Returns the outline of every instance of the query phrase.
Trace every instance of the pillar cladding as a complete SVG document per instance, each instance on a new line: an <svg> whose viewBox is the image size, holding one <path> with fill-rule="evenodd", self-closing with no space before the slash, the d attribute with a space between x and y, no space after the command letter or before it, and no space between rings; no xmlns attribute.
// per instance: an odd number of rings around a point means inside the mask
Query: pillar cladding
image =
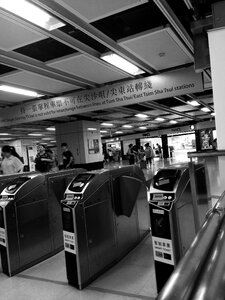
<svg viewBox="0 0 225 300"><path fill-rule="evenodd" d="M168 138L166 134L162 135L161 134L162 144L163 154L163 158L169 158L168 143Z"/></svg>
<svg viewBox="0 0 225 300"><path fill-rule="evenodd" d="M62 162L62 154L61 143L67 143L69 149L73 154L75 161L75 165L86 167L86 165L91 165L95 166L99 163L103 163L102 146L100 132L100 126L97 122L87 121L77 121L73 122L59 124L56 125L56 138L58 153L59 161Z"/></svg>
<svg viewBox="0 0 225 300"><path fill-rule="evenodd" d="M214 106L216 117L215 116L217 135L217 146L219 151L225 149L225 136L224 132L225 122L225 91L224 87L225 73L225 28L221 28L219 29L214 29L208 32L209 44L210 56L211 66L212 80L213 92ZM224 186L225 184L225 157L219 157L219 165L221 185Z"/></svg>

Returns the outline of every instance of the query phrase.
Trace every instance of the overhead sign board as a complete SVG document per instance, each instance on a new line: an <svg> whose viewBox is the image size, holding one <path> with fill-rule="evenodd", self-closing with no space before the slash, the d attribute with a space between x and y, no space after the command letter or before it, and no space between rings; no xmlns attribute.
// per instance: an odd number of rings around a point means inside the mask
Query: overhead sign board
<svg viewBox="0 0 225 300"><path fill-rule="evenodd" d="M131 104L178 96L183 94L199 92L203 91L203 83L201 74L195 73L193 67L189 68L147 77L104 86L99 88L77 92L70 94L45 100L37 100L29 102L24 102L23 104L9 108L3 109L0 112L0 127L54 118L78 114L129 105Z"/></svg>

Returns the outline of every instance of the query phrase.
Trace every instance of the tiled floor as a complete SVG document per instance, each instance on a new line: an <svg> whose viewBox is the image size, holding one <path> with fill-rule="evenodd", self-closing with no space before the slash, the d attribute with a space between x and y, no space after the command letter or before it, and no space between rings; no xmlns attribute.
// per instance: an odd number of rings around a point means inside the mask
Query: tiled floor
<svg viewBox="0 0 225 300"><path fill-rule="evenodd" d="M64 256L63 252L60 253L46 261L23 272L9 279L4 273L0 273L0 300L62 300L93 300L97 299L116 300L143 299L154 300L156 295L156 291L152 252L151 239L149 235L141 244L119 263L99 278L83 291L79 291L67 284Z"/></svg>

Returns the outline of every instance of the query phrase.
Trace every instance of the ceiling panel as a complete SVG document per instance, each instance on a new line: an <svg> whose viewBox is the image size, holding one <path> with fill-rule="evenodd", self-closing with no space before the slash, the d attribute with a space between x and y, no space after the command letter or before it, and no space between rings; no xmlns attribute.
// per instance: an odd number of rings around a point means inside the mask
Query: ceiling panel
<svg viewBox="0 0 225 300"><path fill-rule="evenodd" d="M6 51L12 50L23 46L46 38L45 36L35 32L19 24L14 21L10 20L4 16L0 14L0 48Z"/></svg>
<svg viewBox="0 0 225 300"><path fill-rule="evenodd" d="M195 116L206 115L208 114L200 110L198 110L196 111L188 112L188 115Z"/></svg>
<svg viewBox="0 0 225 300"><path fill-rule="evenodd" d="M120 41L120 45L127 49L144 61L149 64L154 68L158 70L166 69L181 65L187 64L193 62L193 59L184 46L174 33L170 27L162 28L154 31L148 31L144 33L138 34L128 38Z"/></svg>
<svg viewBox="0 0 225 300"><path fill-rule="evenodd" d="M89 80L100 84L123 79L129 77L129 75L122 74L121 72L113 70L110 66L111 65L107 66L105 64L98 62L84 55L76 55L65 59L56 61L49 64L50 66L55 68L77 76L85 78Z"/></svg>
<svg viewBox="0 0 225 300"><path fill-rule="evenodd" d="M151 111L146 111L146 115L147 114L154 116L160 117L165 115L169 115L171 113L160 110L153 110Z"/></svg>
<svg viewBox="0 0 225 300"><path fill-rule="evenodd" d="M35 89L45 91L51 93L59 93L66 92L72 90L78 89L79 88L75 86L70 84L59 82L61 81L50 79L46 77L29 72L25 71L22 71L17 73L1 77L1 81L9 83L18 85L32 89Z"/></svg>
<svg viewBox="0 0 225 300"><path fill-rule="evenodd" d="M174 114L170 115L167 115L166 118L171 120L179 118L181 118L181 116L179 115Z"/></svg>
<svg viewBox="0 0 225 300"><path fill-rule="evenodd" d="M190 105L185 105L181 106L173 107L173 109L180 112L193 111L194 109L194 107Z"/></svg>
<svg viewBox="0 0 225 300"><path fill-rule="evenodd" d="M79 14L80 16L85 18L88 22L92 22L99 19L119 12L127 9L147 2L147 0L92 0L75 0L77 1L71 0L55 0L55 2L57 2L76 14Z"/></svg>
<svg viewBox="0 0 225 300"><path fill-rule="evenodd" d="M4 104L10 103L14 103L23 101L28 100L33 98L34 97L29 97L21 95L19 95L11 93L4 92L0 91L0 99L1 103L3 101L6 103Z"/></svg>

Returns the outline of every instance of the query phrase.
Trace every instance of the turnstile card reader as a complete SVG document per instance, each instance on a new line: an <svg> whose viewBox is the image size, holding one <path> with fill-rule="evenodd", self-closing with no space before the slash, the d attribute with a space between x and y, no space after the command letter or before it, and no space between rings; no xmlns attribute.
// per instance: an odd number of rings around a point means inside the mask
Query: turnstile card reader
<svg viewBox="0 0 225 300"><path fill-rule="evenodd" d="M152 234L152 240L157 286L158 292L160 291L172 273L176 265L186 252L191 244L195 236L194 214L193 210L191 189L190 182L189 170L187 165L175 165L170 167L159 169L155 176L153 178L150 189L149 204L150 202L150 215ZM197 181L197 186L201 185L201 198L205 196L205 200L207 203L207 197L206 184L204 184L203 165L195 165L195 172L200 176L196 176L199 180L199 185ZM207 204L204 208L206 214L207 208Z"/></svg>
<svg viewBox="0 0 225 300"><path fill-rule="evenodd" d="M64 200L61 201L62 206L63 228L64 241L66 265L68 282L79 289L82 289L107 269L114 264L139 243L142 238L149 232L149 221L147 197L147 192L143 173L136 167L126 167L124 168L84 173L79 175L71 182L66 191ZM143 231L143 219L147 221ZM129 194L125 191L129 186Z"/></svg>

